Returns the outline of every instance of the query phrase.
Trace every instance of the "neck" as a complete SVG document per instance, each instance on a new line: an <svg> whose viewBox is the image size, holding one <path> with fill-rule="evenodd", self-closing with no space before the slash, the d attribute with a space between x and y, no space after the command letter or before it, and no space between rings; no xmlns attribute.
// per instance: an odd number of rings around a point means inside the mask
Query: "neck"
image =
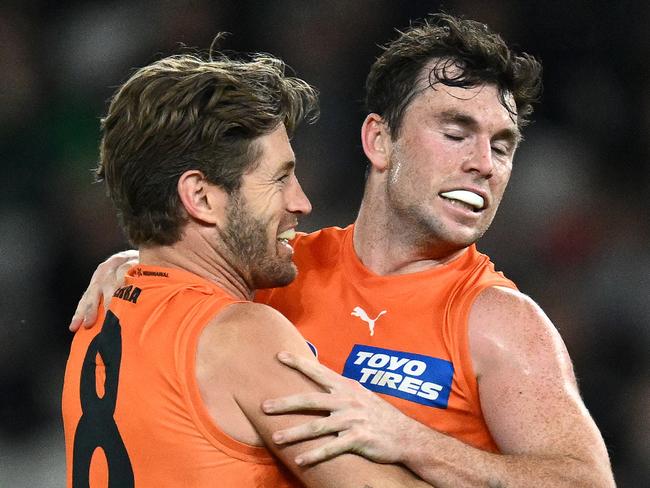
<svg viewBox="0 0 650 488"><path fill-rule="evenodd" d="M171 245L146 247L140 248L140 264L181 269L190 272L218 285L234 297L246 300L251 300L254 292L246 281L219 251L214 248L203 235L186 231L181 240Z"/></svg>
<svg viewBox="0 0 650 488"><path fill-rule="evenodd" d="M462 255L467 250L467 246L460 249L451 247L444 243L437 243L428 232L414 229L401 216L397 216L387 203L386 195L377 195L378 188L368 184L355 225L353 240L355 252L363 264L370 270L379 275L404 274L418 272L445 265Z"/></svg>

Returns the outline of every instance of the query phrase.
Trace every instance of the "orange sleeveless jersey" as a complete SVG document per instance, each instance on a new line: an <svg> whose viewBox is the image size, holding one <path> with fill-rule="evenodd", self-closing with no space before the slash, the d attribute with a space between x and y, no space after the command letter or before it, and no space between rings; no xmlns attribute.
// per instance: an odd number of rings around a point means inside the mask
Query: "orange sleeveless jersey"
<svg viewBox="0 0 650 488"><path fill-rule="evenodd" d="M171 487L282 487L301 486L285 468L279 466L267 449L243 444L227 436L214 423L202 402L195 374L195 361L198 338L206 324L225 307L237 301L216 285L188 272L174 269L139 266L131 269L126 279L126 286L117 291L107 312L101 316L96 327L77 332L73 340L66 370L62 404L65 435L68 487Z"/></svg>
<svg viewBox="0 0 650 488"><path fill-rule="evenodd" d="M299 271L298 278L288 287L259 291L255 300L271 305L288 317L317 352L320 362L337 372L356 380L423 424L483 450L499 452L483 418L469 351L467 327L470 308L474 300L481 291L490 286L517 287L496 270L488 257L478 252L474 246L454 261L442 267L404 275L378 276L366 269L355 254L352 243L353 225L344 229L328 228L311 234L298 236L294 242L294 259Z"/></svg>

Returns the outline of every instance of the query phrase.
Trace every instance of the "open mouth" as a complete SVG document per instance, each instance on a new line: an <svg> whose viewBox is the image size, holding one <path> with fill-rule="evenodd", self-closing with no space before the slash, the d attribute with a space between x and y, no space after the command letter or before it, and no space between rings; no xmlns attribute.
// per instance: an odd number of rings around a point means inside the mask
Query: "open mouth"
<svg viewBox="0 0 650 488"><path fill-rule="evenodd" d="M471 191L465 190L453 190L451 191L441 193L440 196L452 202L462 204L466 207L475 212L479 212L485 208L485 201L483 197Z"/></svg>
<svg viewBox="0 0 650 488"><path fill-rule="evenodd" d="M278 235L276 239L281 243L283 244L288 245L289 241L294 239L296 235L296 232L294 228L293 228L286 230Z"/></svg>

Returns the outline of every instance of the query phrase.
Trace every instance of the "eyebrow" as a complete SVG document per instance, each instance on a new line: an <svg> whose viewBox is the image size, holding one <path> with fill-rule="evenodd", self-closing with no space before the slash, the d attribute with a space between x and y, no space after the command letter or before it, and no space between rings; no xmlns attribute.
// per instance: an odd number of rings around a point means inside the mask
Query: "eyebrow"
<svg viewBox="0 0 650 488"><path fill-rule="evenodd" d="M444 123L452 123L472 129L476 129L479 127L479 123L475 118L468 114L456 111L445 111L436 116L435 118ZM514 128L505 128L495 134L493 138L510 141L515 148L523 138L518 127L515 124Z"/></svg>
<svg viewBox="0 0 650 488"><path fill-rule="evenodd" d="M279 168L276 173L278 174L293 170L296 166L296 161L294 160L290 160L285 162L279 167Z"/></svg>

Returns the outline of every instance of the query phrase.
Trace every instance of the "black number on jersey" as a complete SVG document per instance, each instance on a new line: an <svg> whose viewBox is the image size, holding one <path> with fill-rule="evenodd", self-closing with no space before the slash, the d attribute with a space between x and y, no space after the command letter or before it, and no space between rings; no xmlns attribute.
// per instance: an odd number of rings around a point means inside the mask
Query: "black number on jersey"
<svg viewBox="0 0 650 488"><path fill-rule="evenodd" d="M134 476L132 466L114 418L116 403L122 350L121 327L118 319L109 309L100 333L93 339L88 348L81 371L80 394L82 414L76 430L73 451L73 461L72 478L73 488L88 488L91 459L97 446L103 449L108 464L108 488L132 488L134 484ZM99 353L105 366L105 376L104 395L100 399L96 387L96 357Z"/></svg>

